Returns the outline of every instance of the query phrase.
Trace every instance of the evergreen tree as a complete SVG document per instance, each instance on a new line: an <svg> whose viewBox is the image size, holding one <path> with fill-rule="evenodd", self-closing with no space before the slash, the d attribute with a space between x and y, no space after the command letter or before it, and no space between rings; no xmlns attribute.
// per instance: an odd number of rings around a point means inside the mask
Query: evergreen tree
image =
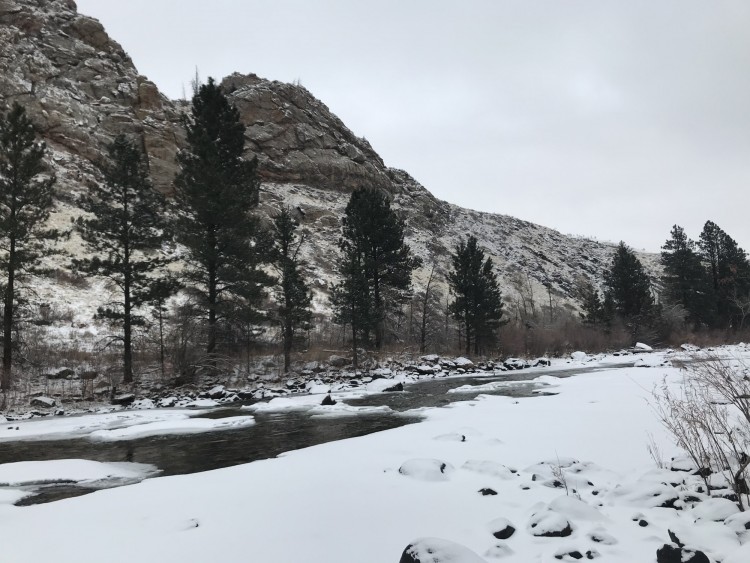
<svg viewBox="0 0 750 563"><path fill-rule="evenodd" d="M716 326L723 327L737 327L741 318L745 316L742 312L740 304L750 298L750 265L745 251L725 232L713 222L707 221L700 236L698 244L703 258L708 265L714 291Z"/></svg>
<svg viewBox="0 0 750 563"><path fill-rule="evenodd" d="M207 317L207 354L212 364L217 350L217 332L219 323L228 316L237 300L249 310L258 306L264 295L264 288L274 280L259 267L269 259L270 239L260 226L258 219L251 212L259 202L259 181L257 175L257 159L243 160L245 126L240 121L239 112L228 100L221 87L210 78L208 83L200 86L193 97L191 115L183 121L189 146L178 154L179 172L175 180L177 215L175 226L176 239L187 249L185 278Z"/></svg>
<svg viewBox="0 0 750 563"><path fill-rule="evenodd" d="M478 245L478 240L471 235L466 242L460 241L451 257L452 269L448 275L448 281L454 300L449 307L450 314L463 325L466 354L473 352L477 354L484 350L495 340L497 329L502 325L503 307L502 298L497 277L494 272L492 258L485 258L484 252Z"/></svg>
<svg viewBox="0 0 750 563"><path fill-rule="evenodd" d="M651 293L651 283L641 263L633 252L621 241L613 256L610 268L604 273L605 289L605 302L609 299L614 312L630 324L633 336L635 336L638 330L649 317L652 312L653 300Z"/></svg>
<svg viewBox="0 0 750 563"><path fill-rule="evenodd" d="M15 103L6 114L0 114L0 268L4 273L3 358L0 388L4 392L10 389L12 378L12 364L13 334L16 324L20 294L17 283L23 276L41 273L39 260L51 252L44 244L45 240L53 240L61 236L57 230L44 228L53 204L54 175L46 174L43 159L46 149L44 143L37 143L35 130L23 107Z"/></svg>
<svg viewBox="0 0 750 563"><path fill-rule="evenodd" d="M376 348L380 349L384 336L385 322L390 308L407 300L413 271L421 262L412 256L410 248L404 241L404 222L391 209L387 196L382 191L362 188L353 192L346 208L341 238L339 244L343 257L339 273L343 280L335 300L339 319L354 319L363 339L368 341L371 331L374 335Z"/></svg>
<svg viewBox="0 0 750 563"><path fill-rule="evenodd" d="M334 314L334 322L350 326L352 336L353 368L358 368L358 349L360 342L366 341L372 329L371 301L367 277L365 273L363 254L355 247L350 245L342 245L342 258L338 266L338 274L341 280L339 284L333 285L331 298Z"/></svg>
<svg viewBox="0 0 750 563"><path fill-rule="evenodd" d="M419 309L419 336L420 354L426 353L428 338L436 332L435 327L440 321L439 316L442 296L435 287L436 279L436 267L433 262L427 282L423 290L416 295Z"/></svg>
<svg viewBox="0 0 750 563"><path fill-rule="evenodd" d="M170 274L164 276L160 276L153 280L148 301L151 311L151 316L156 322L156 327L158 335L158 339L160 362L160 367L162 378L166 377L166 371L165 367L166 359L165 330L165 324L168 312L167 305L169 298L176 294L181 287L178 279Z"/></svg>
<svg viewBox="0 0 750 563"><path fill-rule="evenodd" d="M665 289L665 297L668 302L674 304L680 304L687 312L687 318L693 325L710 324L712 317L712 285L699 255L695 249L695 243L687 237L682 227L674 225L671 231L671 238L662 246L661 263L665 269L662 279Z"/></svg>
<svg viewBox="0 0 750 563"><path fill-rule="evenodd" d="M606 318L604 305L598 291L588 279L579 287L579 297L582 309L580 316L583 323L589 325L599 325L605 322Z"/></svg>
<svg viewBox="0 0 750 563"><path fill-rule="evenodd" d="M76 228L84 242L94 254L90 257L73 260L72 267L84 273L104 277L112 281L119 291L118 299L98 309L97 316L122 325L123 359L123 381L130 384L133 380L133 360L132 341L133 327L145 325L145 319L135 311L153 299L155 278L154 273L165 265L166 260L156 253L165 241L164 197L151 186L143 153L123 135L118 135L108 148L109 161L99 165L104 177L104 183L96 186L87 194L79 198L79 207L91 216L77 218Z"/></svg>
<svg viewBox="0 0 750 563"><path fill-rule="evenodd" d="M312 297L300 270L301 263L298 254L303 241L297 239L296 230L298 225L286 206L274 220L275 250L275 260L279 273L279 286L276 294L278 305L278 318L281 326L284 358L284 372L289 371L290 361L290 355L293 345L296 331L301 328L309 326L312 316L310 308Z"/></svg>

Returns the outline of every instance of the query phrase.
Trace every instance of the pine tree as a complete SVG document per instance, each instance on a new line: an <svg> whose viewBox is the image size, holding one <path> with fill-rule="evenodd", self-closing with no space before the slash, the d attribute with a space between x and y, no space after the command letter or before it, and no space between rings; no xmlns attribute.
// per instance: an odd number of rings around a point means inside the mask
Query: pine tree
<svg viewBox="0 0 750 563"><path fill-rule="evenodd" d="M296 233L298 225L292 216L288 208L284 207L279 215L274 219L275 251L275 262L279 272L279 286L276 294L278 305L278 318L281 326L283 346L284 364L284 372L289 371L290 361L290 355L293 345L296 332L299 328L309 327L312 316L310 308L312 297L300 270L301 263L299 257L299 251L303 240L298 240Z"/></svg>
<svg viewBox="0 0 750 563"><path fill-rule="evenodd" d="M257 218L251 212L258 205L260 184L257 174L257 159L243 160L245 126L240 121L239 111L228 101L221 87L209 77L208 83L200 86L192 99L191 117L184 120L188 147L177 155L180 170L175 180L178 219L175 223L176 240L186 248L186 283L195 294L207 317L207 354L212 364L216 355L218 325L232 310L232 301L240 300L249 311L258 306L264 295L264 289L274 281L260 268L269 259L270 239L262 229Z"/></svg>
<svg viewBox="0 0 750 563"><path fill-rule="evenodd" d="M496 331L503 323L503 303L498 281L491 258L485 258L484 252L478 245L478 240L471 235L466 242L462 241L456 246L455 252L451 255L452 269L448 275L448 281L454 300L449 307L450 314L463 325L465 340L466 354L473 352L477 354L486 349L496 338Z"/></svg>
<svg viewBox="0 0 750 563"><path fill-rule="evenodd" d="M436 267L433 262L427 282L423 290L416 295L419 309L419 338L420 354L426 353L428 338L435 333L434 326L440 322L438 318L442 296L435 287L436 279Z"/></svg>
<svg viewBox="0 0 750 563"><path fill-rule="evenodd" d="M167 319L168 310L167 305L169 298L176 294L182 288L179 280L173 275L168 273L167 275L160 276L153 280L149 297L147 303L150 307L151 311L151 316L155 321L158 336L158 340L160 361L160 370L163 379L166 375L166 356L165 333L165 323Z"/></svg>
<svg viewBox="0 0 750 563"><path fill-rule="evenodd" d="M37 143L35 130L23 107L15 103L6 114L0 114L0 267L5 274L3 302L3 361L0 388L4 392L10 389L12 379L13 349L13 334L16 324L20 294L17 282L24 276L42 273L38 260L52 252L43 242L58 239L61 233L53 229L44 228L53 204L53 186L56 178L46 172L43 160L46 149L44 143Z"/></svg>
<svg viewBox="0 0 750 563"><path fill-rule="evenodd" d="M606 318L604 305L598 291L590 281L586 280L579 288L579 297L581 305L581 311L580 316L583 323L589 325L599 325L604 323Z"/></svg>
<svg viewBox="0 0 750 563"><path fill-rule="evenodd" d="M94 254L90 257L73 260L72 267L81 272L109 279L118 289L119 294L116 300L98 309L97 316L114 322L122 326L123 358L123 381L130 384L133 380L133 328L145 325L145 318L136 311L153 299L155 273L166 264L166 259L157 253L165 241L166 221L164 217L164 197L151 186L144 156L139 148L124 136L119 134L108 148L108 161L99 166L105 180L79 199L79 207L91 216L78 218L75 225L83 241Z"/></svg>
<svg viewBox="0 0 750 563"><path fill-rule="evenodd" d="M353 368L358 368L358 350L360 342L366 342L372 329L372 321L370 292L364 266L364 260L360 251L355 246L345 245L342 249L342 256L337 269L341 281L332 288L331 298L334 315L334 322L350 326L352 336Z"/></svg>
<svg viewBox="0 0 750 563"><path fill-rule="evenodd" d="M701 255L708 265L714 292L715 303L714 308L716 317L715 326L727 328L738 326L740 319L745 317L738 305L750 297L750 265L745 251L725 232L713 222L707 221L700 236L698 245L701 251Z"/></svg>
<svg viewBox="0 0 750 563"><path fill-rule="evenodd" d="M395 214L386 195L378 190L364 188L353 191L345 211L342 233L339 245L344 257L339 272L343 280L335 301L339 319L354 319L363 339L368 341L371 331L374 336L376 349L383 344L386 320L389 310L408 299L413 271L420 263L419 259L413 256L409 247L404 241L404 221Z"/></svg>
<svg viewBox="0 0 750 563"><path fill-rule="evenodd" d="M664 268L664 274L662 278L665 289L665 298L669 303L681 305L687 313L687 319L695 326L710 324L713 316L712 312L713 290L705 268L702 263L700 255L695 250L696 244L687 237L682 227L674 225L671 231L671 238L662 246L661 261Z"/></svg>
<svg viewBox="0 0 750 563"><path fill-rule="evenodd" d="M621 241L613 256L610 268L604 273L605 289L605 303L609 299L614 312L630 324L633 336L635 336L639 329L648 319L652 312L653 300L651 293L651 282L641 263L633 252Z"/></svg>

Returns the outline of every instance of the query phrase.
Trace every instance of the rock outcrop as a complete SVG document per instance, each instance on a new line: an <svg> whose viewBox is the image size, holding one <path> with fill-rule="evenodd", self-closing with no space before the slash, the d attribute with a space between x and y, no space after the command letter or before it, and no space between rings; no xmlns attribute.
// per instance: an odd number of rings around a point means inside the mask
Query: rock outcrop
<svg viewBox="0 0 750 563"><path fill-rule="evenodd" d="M602 270L611 255L614 246L585 239L567 237L554 230L503 215L472 211L439 200L404 171L388 168L366 140L355 135L329 109L302 86L266 80L253 75L232 74L221 82L238 109L247 128L247 157L257 157L262 180L261 213L273 215L285 204L298 211L307 243L304 252L320 305L334 276L341 217L350 192L359 187L381 188L391 195L394 207L406 220L408 242L425 263L415 278L417 285L423 284L434 262L441 280L448 269L448 255L461 238L474 233L496 263L507 300L513 300L520 291L533 292L539 302L551 300L573 308L577 279L584 278L600 283ZM68 220L77 213L74 196L98 180L95 163L101 159L107 144L118 132L142 137L155 186L168 194L176 171L175 156L185 142L180 117L187 109L185 102L168 100L148 78L139 75L130 58L96 20L78 13L73 0L0 0L0 107L16 101L25 105L51 150L50 165L58 176L58 220ZM658 271L655 255L641 255L651 273Z"/></svg>

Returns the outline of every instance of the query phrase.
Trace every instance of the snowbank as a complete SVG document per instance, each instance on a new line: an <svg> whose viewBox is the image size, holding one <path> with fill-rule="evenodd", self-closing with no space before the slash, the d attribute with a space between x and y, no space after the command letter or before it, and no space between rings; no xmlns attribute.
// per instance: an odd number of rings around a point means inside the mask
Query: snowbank
<svg viewBox="0 0 750 563"><path fill-rule="evenodd" d="M79 416L47 418L5 423L0 427L0 441L25 440L53 440L79 438L88 438L96 440L119 440L132 439L163 434L175 434L230 429L253 424L254 420L251 416L216 419L191 418L201 413L194 410L159 410L127 411Z"/></svg>
<svg viewBox="0 0 750 563"><path fill-rule="evenodd" d="M658 423L647 401L652 388L666 376L668 385L679 385L681 374L675 367L606 369L556 381L558 394L525 399L482 395L475 400L455 403L449 408L423 410L426 421L370 435L290 452L280 457L205 473L155 479L62 502L21 508L0 506L3 529L3 559L19 563L53 560L61 563L128 562L241 561L331 563L396 563L411 545L411 557L432 548L459 561L489 561L504 555L508 561L572 561L581 557L616 563L655 560L656 550L670 541L669 529L692 549L701 549L712 561L747 562L748 545L742 546L744 525L725 503L712 501L697 489L701 481L688 473L657 469L646 448L650 434L666 460L680 454ZM43 529L45 541L28 541ZM513 533L496 529L512 522ZM80 530L86 530L85 548L81 547ZM728 515L732 525L715 521Z"/></svg>

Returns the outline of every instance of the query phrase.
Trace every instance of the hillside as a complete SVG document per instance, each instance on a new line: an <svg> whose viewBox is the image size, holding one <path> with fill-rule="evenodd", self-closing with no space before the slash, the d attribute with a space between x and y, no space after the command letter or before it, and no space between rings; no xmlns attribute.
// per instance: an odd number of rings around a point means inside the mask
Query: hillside
<svg viewBox="0 0 750 563"><path fill-rule="evenodd" d="M386 190L406 221L408 241L426 264L417 274L417 284L424 280L433 262L441 274L448 266L447 256L460 238L473 233L493 257L501 277L506 300L515 300L514 276L531 285L538 301L552 300L575 309L574 293L577 279L584 277L601 284L600 274L612 251L612 245L566 236L554 230L503 215L473 211L437 199L406 172L388 167L364 138L357 137L329 109L302 86L266 80L253 75L232 74L221 81L246 125L247 157L258 156L262 181L261 212L273 216L283 203L297 208L307 240L306 256L319 310L326 310L326 289L335 275L340 218L351 191L362 186ZM94 163L100 159L107 143L118 133L142 135L155 185L168 194L176 171L175 156L183 144L180 117L187 107L184 102L168 100L149 79L140 75L129 57L98 21L78 13L74 0L0 0L0 106L16 101L25 105L52 151L50 165L58 176L58 202L53 220L65 225L77 212L73 197L98 180ZM81 296L67 288L60 290L54 280L43 284L40 299L65 299L75 306ZM655 255L640 255L652 275L658 273ZM66 246L72 254L80 251L74 237Z"/></svg>

